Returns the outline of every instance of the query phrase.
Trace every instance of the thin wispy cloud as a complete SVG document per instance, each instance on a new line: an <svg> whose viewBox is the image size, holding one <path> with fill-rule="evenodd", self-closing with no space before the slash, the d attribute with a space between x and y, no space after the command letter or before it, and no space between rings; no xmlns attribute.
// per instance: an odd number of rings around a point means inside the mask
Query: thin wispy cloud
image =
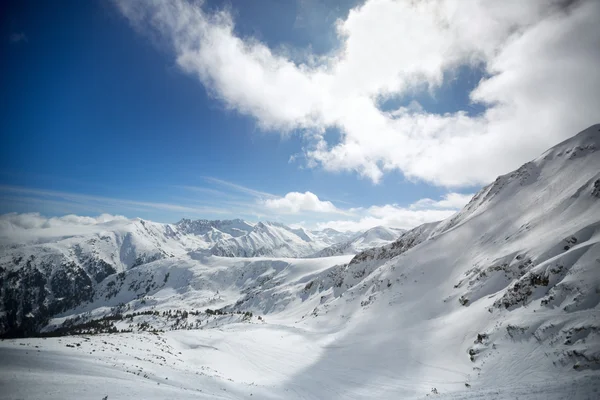
<svg viewBox="0 0 600 400"><path fill-rule="evenodd" d="M183 213L187 213L195 215L211 213L218 214L231 214L230 210L212 207L193 206L160 202L150 202L99 196L95 196L76 193L12 186L0 185L0 193L9 193L38 198L48 201L48 200L65 202L88 206L125 208L133 210L142 211L156 210Z"/></svg>
<svg viewBox="0 0 600 400"><path fill-rule="evenodd" d="M11 195L0 191L0 205L6 210L51 210L53 214L59 215L74 214L101 214L106 211L97 205L72 202L61 200L54 200L47 197L36 197L29 195L21 195L17 193Z"/></svg>
<svg viewBox="0 0 600 400"><path fill-rule="evenodd" d="M261 198L276 198L280 196L269 193L257 190L238 184L234 183L224 180L212 177L203 177L203 179L209 182L243 193L247 194L254 197Z"/></svg>
<svg viewBox="0 0 600 400"><path fill-rule="evenodd" d="M341 204L343 204L351 206L355 206L356 204L352 202L344 200L338 199L340 198L335 198L328 196L321 196L322 199L325 200Z"/></svg>
<svg viewBox="0 0 600 400"><path fill-rule="evenodd" d="M230 197L232 193L227 193L222 191L210 188L194 186L183 185L181 186L174 186L174 188L183 189L191 192L205 194L210 196L225 197Z"/></svg>

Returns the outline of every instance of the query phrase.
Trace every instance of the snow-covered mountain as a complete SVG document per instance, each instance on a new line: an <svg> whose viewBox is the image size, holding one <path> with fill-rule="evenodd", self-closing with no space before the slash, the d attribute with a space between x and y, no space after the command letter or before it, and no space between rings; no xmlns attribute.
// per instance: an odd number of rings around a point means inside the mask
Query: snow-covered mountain
<svg viewBox="0 0 600 400"><path fill-rule="evenodd" d="M22 398L46 398L49 384L81 398L79 386L103 389L102 396L119 397L127 385L146 398L380 398L513 399L594 399L600 391L600 125L594 125L482 189L460 212L446 220L414 228L387 245L346 256L300 259L217 257L206 251L188 251L168 238L186 234L174 229L171 237L148 226L148 240L162 241L166 256L102 278L86 296L54 310L56 314L43 329L47 333L123 332L119 334L44 340L28 339L1 342L2 372L20 370L12 376ZM52 246L70 237L43 243L5 246L2 250L2 290L4 315L21 306L24 320L40 318L36 311L48 302L43 296L56 274L60 277L50 296L61 298L63 288L85 289L90 285L77 278L81 263L69 268L39 254L56 254ZM257 224L249 234L225 239L233 248L258 248L277 232L283 242L300 244L302 233L271 224ZM55 375L43 385L34 385L46 370ZM116 385L97 386L97 376L102 376ZM37 249L34 258L19 254L39 245ZM42 281L46 268L52 271L49 282ZM237 242L253 234L253 241ZM21 293L16 288L32 288Z"/></svg>
<svg viewBox="0 0 600 400"><path fill-rule="evenodd" d="M356 254L369 248L380 247L395 241L405 230L400 229L377 226L340 243L336 243L317 252L310 257L326 257L338 255L352 254Z"/></svg>
<svg viewBox="0 0 600 400"><path fill-rule="evenodd" d="M202 236L207 242L216 241L223 238L236 237L245 235L251 232L253 228L253 224L240 219L228 220L199 220L181 219L176 225L180 232Z"/></svg>
<svg viewBox="0 0 600 400"><path fill-rule="evenodd" d="M241 220L192 220L184 219L175 224L164 224L138 219L129 220L124 218L98 223L68 223L68 219L43 226L25 228L10 222L10 218L4 218L0 223L0 294L3 306L0 310L0 334L22 335L34 332L50 316L91 300L100 283L107 277L150 262L162 259L188 257L188 253L200 253L229 257L255 257L259 256L302 257L324 248L326 244L301 228L293 229L281 224L267 222L254 224Z"/></svg>
<svg viewBox="0 0 600 400"><path fill-rule="evenodd" d="M313 236L327 245L331 245L348 241L360 234L360 232L356 232L350 231L341 232L331 228L326 228L322 230L314 230L310 232Z"/></svg>
<svg viewBox="0 0 600 400"><path fill-rule="evenodd" d="M21 334L34 332L40 323L50 316L92 299L96 286L108 277L156 260L181 256L206 244L199 236L183 234L173 225L156 223L139 219L132 220L121 219L104 223L88 225L69 224L26 229L4 222L1 235L2 239L0 258L0 293L3 306L0 321L0 331L4 333Z"/></svg>
<svg viewBox="0 0 600 400"><path fill-rule="evenodd" d="M218 241L211 249L213 255L229 257L249 257L264 256L287 257L303 257L323 248L326 244L316 238L310 233L302 228L294 229L282 224L270 222L259 222L253 227L252 231L242 236L227 239Z"/></svg>

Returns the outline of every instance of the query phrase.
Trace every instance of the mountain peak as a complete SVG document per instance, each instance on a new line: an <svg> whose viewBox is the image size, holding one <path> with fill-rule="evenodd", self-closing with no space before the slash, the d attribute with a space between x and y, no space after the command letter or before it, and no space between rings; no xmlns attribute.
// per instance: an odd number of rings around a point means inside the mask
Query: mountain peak
<svg viewBox="0 0 600 400"><path fill-rule="evenodd" d="M448 230L469 219L484 212L495 203L507 204L515 198L522 199L517 204L524 207L539 206L548 207L552 204L562 201L580 190L584 190L583 186L590 185L588 176L600 170L600 159L596 152L600 147L600 124L595 124L564 141L554 146L532 161L527 162L517 169L511 172L500 176L492 183L482 188L465 207L452 217L442 222L438 227L438 233ZM533 191L537 192L534 197L530 197Z"/></svg>
<svg viewBox="0 0 600 400"><path fill-rule="evenodd" d="M539 160L549 160L558 157L564 156L571 159L582 156L595 151L600 147L600 124L595 124L573 136L554 146L545 152L537 159L532 162L536 162Z"/></svg>
<svg viewBox="0 0 600 400"><path fill-rule="evenodd" d="M211 220L203 219L193 220L184 218L175 224L179 230L185 233L198 235L200 236L206 234L214 229L235 237L236 236L240 236L246 234L252 230L253 226L247 222L241 219L223 220Z"/></svg>

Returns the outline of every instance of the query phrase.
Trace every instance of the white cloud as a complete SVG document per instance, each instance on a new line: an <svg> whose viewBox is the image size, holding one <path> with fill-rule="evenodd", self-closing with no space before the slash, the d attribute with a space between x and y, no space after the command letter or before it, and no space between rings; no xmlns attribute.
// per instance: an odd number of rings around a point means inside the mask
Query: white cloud
<svg viewBox="0 0 600 400"><path fill-rule="evenodd" d="M329 171L351 170L376 182L388 171L400 170L408 177L446 186L460 186L485 183L531 159L549 147L598 121L600 74L599 30L600 3L594 0L571 2L554 0L526 1L514 0L501 2L490 0L405 1L371 0L351 11L346 19L336 22L341 48L325 57L307 57L305 63L298 63L252 38L236 37L232 16L224 11L213 14L206 14L197 3L181 1L123 1L116 4L135 27L169 43L178 65L186 72L198 78L213 95L238 112L253 116L263 128L287 132L299 128L310 140L305 152L309 166L321 166ZM444 73L461 65L482 65L489 76L481 81L470 95L473 100L489 105L484 114L473 118L464 112L441 115L428 114L415 105L392 112L382 112L377 105L382 98L406 95L421 89L433 90L443 82ZM331 142L321 133L332 127L339 128L342 133L340 143Z"/></svg>
<svg viewBox="0 0 600 400"><path fill-rule="evenodd" d="M360 231L381 225L409 229L427 222L438 221L449 217L464 205L470 199L470 195L464 195L457 193L448 193L439 200L421 199L408 206L389 204L381 206L357 207L345 209L337 207L332 202L320 200L313 192L290 192L283 197L263 200L254 204L240 203L245 209L245 215L251 215L260 220L277 220L281 217L297 218L298 214L306 216L305 221L293 223L293 219L282 221L293 227L308 226L319 229L330 228L343 231ZM125 216L106 214L101 214L96 217L82 216L71 214L60 217L46 217L37 213L8 213L0 216L0 243L6 243L91 233L102 229L102 224L113 223L117 224L128 220ZM61 192L53 192L34 189L12 188L14 190L45 197L39 201L53 201L46 198L57 197L67 202L74 201L80 204L114 201L118 200ZM345 215L344 219L326 221L332 214ZM122 207L128 205L130 201L119 200L115 205ZM161 203L143 203L161 207ZM7 187L0 186L0 191L6 191Z"/></svg>
<svg viewBox="0 0 600 400"><path fill-rule="evenodd" d="M128 221L126 217L118 215L102 214L96 217L80 216L71 214L60 217L54 217L48 218L43 216L38 213L9 213L0 215L0 230L7 229L9 223L13 228L30 229L47 229L70 225L93 225L107 223L113 221Z"/></svg>
<svg viewBox="0 0 600 400"><path fill-rule="evenodd" d="M384 226L406 229L411 229L424 223L442 220L457 212L453 210L425 209L417 210L396 205L386 205L382 206L373 206L368 208L364 216L358 219L335 220L317 224L317 229L331 228L342 231L360 231L383 225Z"/></svg>
<svg viewBox="0 0 600 400"><path fill-rule="evenodd" d="M447 193L443 197L443 199L437 201L429 198L421 199L414 203L409 207L412 209L459 209L463 207L470 201L474 194Z"/></svg>
<svg viewBox="0 0 600 400"><path fill-rule="evenodd" d="M10 213L0 215L0 244L19 243L23 243L31 241L42 241L45 239L93 233L103 229L103 224L124 222L129 221L126 217L118 215L102 214L96 217L79 216L71 214L60 217L54 217L48 218L43 216L38 213Z"/></svg>
<svg viewBox="0 0 600 400"><path fill-rule="evenodd" d="M425 223L443 220L449 217L464 206L471 199L472 195L465 195L457 193L447 193L442 199L437 201L432 199L421 199L406 207L400 206L395 204L379 206L374 206L364 209L351 209L359 218L329 221L317 224L317 229L331 228L344 231L348 230L353 231L359 231L368 229L380 225L405 229L410 229Z"/></svg>
<svg viewBox="0 0 600 400"><path fill-rule="evenodd" d="M289 192L283 198L267 199L264 203L267 208L276 211L286 213L298 213L306 211L310 212L327 213L345 213L345 212L337 208L329 201L322 201L313 193L308 191L304 193L296 192Z"/></svg>

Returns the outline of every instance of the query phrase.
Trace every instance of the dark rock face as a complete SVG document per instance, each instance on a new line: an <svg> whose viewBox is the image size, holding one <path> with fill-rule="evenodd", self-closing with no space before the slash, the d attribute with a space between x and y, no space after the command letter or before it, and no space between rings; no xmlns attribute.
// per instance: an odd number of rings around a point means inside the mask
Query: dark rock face
<svg viewBox="0 0 600 400"><path fill-rule="evenodd" d="M131 268L135 268L136 267L147 263L152 262L166 258L167 256L166 254L158 253L152 255L148 255L144 253L136 258L134 262L131 266Z"/></svg>
<svg viewBox="0 0 600 400"><path fill-rule="evenodd" d="M598 179L594 182L592 190L592 196L597 197L595 198L600 198L600 179Z"/></svg>
<svg viewBox="0 0 600 400"><path fill-rule="evenodd" d="M58 312L65 310L83 302L91 300L93 293L92 279L83 269L74 263L62 264L61 267L50 279L50 288L54 296L54 307L56 307Z"/></svg>
<svg viewBox="0 0 600 400"><path fill-rule="evenodd" d="M35 265L35 259L32 255L19 270L9 271L3 267L0 273L0 293L3 305L4 314L0 320L0 332L5 336L26 336L36 331L39 323L47 313L46 299L50 293L46 287L47 277Z"/></svg>
<svg viewBox="0 0 600 400"><path fill-rule="evenodd" d="M59 313L75 307L92 299L94 295L95 285L116 272L115 268L103 260L96 260L88 259L83 266L72 261L40 258L31 255L26 258L22 256L13 258L12 265L6 265L0 266L0 337L22 337L36 335L41 328L47 324L50 318Z"/></svg>
<svg viewBox="0 0 600 400"><path fill-rule="evenodd" d="M91 278L97 283L101 282L107 277L111 275L116 273L117 271L112 265L105 261L101 259L97 260L89 259L84 265L84 269L89 273Z"/></svg>

